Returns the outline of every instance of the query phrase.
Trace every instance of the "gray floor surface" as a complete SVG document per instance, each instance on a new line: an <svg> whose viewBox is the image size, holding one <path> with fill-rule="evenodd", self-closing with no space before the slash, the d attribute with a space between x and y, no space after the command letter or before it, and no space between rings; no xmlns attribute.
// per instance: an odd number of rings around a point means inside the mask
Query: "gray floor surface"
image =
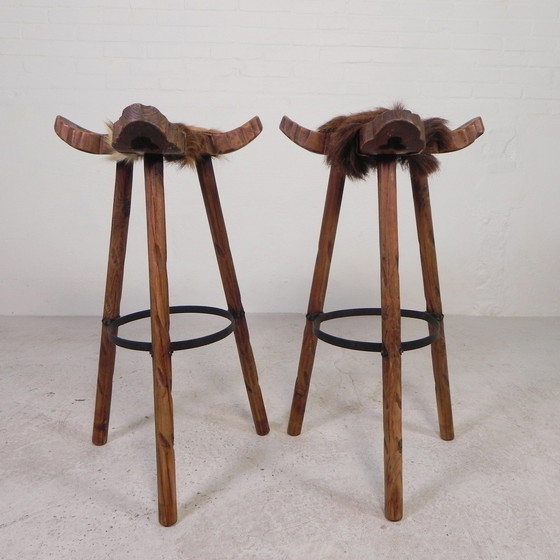
<svg viewBox="0 0 560 560"><path fill-rule="evenodd" d="M403 361L405 519L394 524L383 517L381 362L379 355L344 350L320 342L302 436L290 437L286 429L304 318L298 315L249 315L249 327L271 426L270 434L261 438L254 433L233 337L204 348L173 354L179 523L169 529L158 525L155 471L150 355L122 349L118 351L109 444L97 448L90 443L99 329L97 318L40 318L0 317L0 429L2 449L0 468L0 557L10 560L43 559L186 559L303 559L554 559L560 557L560 318L446 318L456 437L451 443L438 438L429 349L406 352ZM360 338L365 325L337 324L341 335ZM192 319L173 328L200 331L214 326Z"/></svg>

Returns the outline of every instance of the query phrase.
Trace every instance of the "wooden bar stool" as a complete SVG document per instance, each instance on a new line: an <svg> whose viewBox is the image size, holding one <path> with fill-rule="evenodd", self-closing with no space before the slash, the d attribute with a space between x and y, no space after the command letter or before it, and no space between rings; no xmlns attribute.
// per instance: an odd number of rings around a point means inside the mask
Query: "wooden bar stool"
<svg viewBox="0 0 560 560"><path fill-rule="evenodd" d="M116 346L152 353L153 370L159 521L164 526L173 525L177 520L172 393L171 357L172 351L193 348L216 342L234 333L256 432L260 435L268 434L269 427L260 387L221 207L211 157L239 150L253 140L263 129L257 116L235 130L224 133L169 122L156 108L135 104L124 109L121 117L112 125L110 134L98 134L84 129L58 115L54 129L59 137L74 148L90 153L112 155L117 159L115 190L100 349L97 390L93 431L93 444L102 445L107 442ZM163 168L164 160L196 167L227 303L228 309L199 306L169 307ZM131 198L133 169L132 160L143 157L144 165L148 242L150 309L120 317L120 307ZM195 313L215 315L227 320L228 326L213 334L189 340L170 341L170 313ZM148 317L151 324L151 342L132 341L118 336L118 326Z"/></svg>
<svg viewBox="0 0 560 560"><path fill-rule="evenodd" d="M442 119L423 119L397 105L392 109L382 109L333 119L315 131L306 129L284 116L280 128L293 142L312 152L326 155L330 172L318 248L288 429L290 435L300 435L318 339L344 348L382 353L385 498L385 515L389 520L398 521L403 516L402 472L401 353L431 344L432 359L441 439L451 440L454 436L442 310L428 187L428 174L436 169L438 164L433 154L460 150L475 141L484 131L481 119L477 117L454 131L449 130ZM346 177L364 178L371 169L376 169L378 182L381 290L381 308L363 308L323 312L332 255ZM425 312L400 309L396 175L397 161L406 165L410 171L420 251L424 290L427 307ZM381 316L382 342L357 341L338 337L321 330L323 321L352 316ZM428 337L410 341L401 341L401 317L425 320L428 326Z"/></svg>

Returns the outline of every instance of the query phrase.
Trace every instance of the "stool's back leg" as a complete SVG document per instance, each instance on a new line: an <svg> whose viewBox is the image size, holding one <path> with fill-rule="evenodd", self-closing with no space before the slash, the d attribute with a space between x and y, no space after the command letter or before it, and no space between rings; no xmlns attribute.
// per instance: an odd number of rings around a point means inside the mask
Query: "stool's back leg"
<svg viewBox="0 0 560 560"><path fill-rule="evenodd" d="M411 179L415 210L425 296L428 312L441 317L439 337L431 346L434 378L435 382L437 406L441 438L445 440L452 440L454 436L454 430L448 372L448 368L440 289L434 235L427 175L411 169Z"/></svg>
<svg viewBox="0 0 560 560"><path fill-rule="evenodd" d="M151 322L155 423L159 513L160 523L165 526L173 525L177 519L175 467L172 389L170 328L165 214L163 180L163 156L146 154L144 157L148 246Z"/></svg>
<svg viewBox="0 0 560 560"><path fill-rule="evenodd" d="M250 341L248 329L228 238L211 158L207 156L197 162L197 171L215 250L221 278L228 307L235 317L235 327L234 334L256 432L260 435L266 435L269 431L269 425L260 387L256 365Z"/></svg>
<svg viewBox="0 0 560 560"><path fill-rule="evenodd" d="M382 338L383 400L384 448L385 478L385 514L388 519L394 521L400 520L403 514L402 449L401 371L401 327L400 306L398 235L396 177L396 160L381 161L378 166L379 214L381 272Z"/></svg>
<svg viewBox="0 0 560 560"><path fill-rule="evenodd" d="M120 314L120 304L122 293L124 269L130 210L133 170L134 166L121 162L116 164L116 176L108 263L100 347L96 399L92 440L95 445L103 445L107 442L116 351L116 346L108 339L108 325L111 320L117 318Z"/></svg>
<svg viewBox="0 0 560 560"><path fill-rule="evenodd" d="M288 429L288 434L295 436L300 435L304 416L317 343L317 338L313 332L313 318L323 310L332 258L345 181L345 176L342 170L337 166L332 166L330 172L316 259L307 313L307 321L304 329L302 345L297 376L295 384Z"/></svg>

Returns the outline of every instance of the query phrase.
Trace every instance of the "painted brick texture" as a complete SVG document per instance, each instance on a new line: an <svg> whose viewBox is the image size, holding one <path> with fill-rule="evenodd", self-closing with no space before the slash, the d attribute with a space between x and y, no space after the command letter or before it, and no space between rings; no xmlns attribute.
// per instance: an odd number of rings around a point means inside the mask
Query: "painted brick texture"
<svg viewBox="0 0 560 560"><path fill-rule="evenodd" d="M249 311L303 311L306 303L327 173L320 158L296 148L276 130L284 113L312 129L337 114L359 111L400 100L423 116L444 116L455 126L481 114L488 132L469 150L443 158L442 172L433 180L433 200L445 304L449 313L516 315L557 315L560 309L556 280L560 275L558 206L560 173L554 164L560 120L560 4L555 0L518 1L222 0L92 0L4 0L0 6L0 91L3 113L4 185L1 209L2 260L9 264L0 281L0 314L99 314L102 293L113 173L110 163L69 150L51 131L57 113L91 129L102 131L105 120L118 117L123 107L135 101L155 105L173 120L223 129L233 128L258 113L266 129L251 146L216 165L245 305ZM333 271L332 306L377 305L378 289L375 187L373 178L347 190ZM170 266L178 278L176 296L211 304L220 290L193 173L169 171ZM414 227L405 176L400 177L403 301L422 306ZM131 306L140 306L145 297L142 192L138 185L127 291Z"/></svg>

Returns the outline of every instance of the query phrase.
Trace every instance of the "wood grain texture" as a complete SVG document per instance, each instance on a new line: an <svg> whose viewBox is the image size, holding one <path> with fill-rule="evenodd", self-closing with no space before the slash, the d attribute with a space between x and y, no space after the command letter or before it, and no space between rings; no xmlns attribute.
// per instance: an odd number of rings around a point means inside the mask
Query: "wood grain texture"
<svg viewBox="0 0 560 560"><path fill-rule="evenodd" d="M138 104L133 104L124 109L120 118L112 125L112 146L117 152L125 154L146 154L179 155L185 151L186 136L183 130L169 122L167 118L155 107Z"/></svg>
<svg viewBox="0 0 560 560"><path fill-rule="evenodd" d="M427 311L441 318L439 336L431 346L432 361L433 367L440 434L441 438L445 440L454 440L454 430L447 357L442 304L441 298L433 224L430 201L428 179L426 175L411 171L411 180L421 261L422 274ZM434 333L433 328L430 324L430 334Z"/></svg>
<svg viewBox="0 0 560 560"><path fill-rule="evenodd" d="M385 496L385 516L392 521L399 521L403 515L402 446L401 326L400 306L398 230L396 182L396 161L392 159L381 163L378 167L379 229L381 270L382 341L384 349L382 354L383 398Z"/></svg>
<svg viewBox="0 0 560 560"><path fill-rule="evenodd" d="M107 442L116 351L116 346L109 339L108 322L120 316L120 303L122 294L124 269L128 232L133 174L133 167L124 163L118 163L116 169L115 188L105 292L99 359L97 387L92 440L95 445L103 445Z"/></svg>
<svg viewBox="0 0 560 560"><path fill-rule="evenodd" d="M432 153L447 153L461 150L469 146L484 133L484 127L482 119L480 117L476 117L453 131L452 132L453 145L448 149L444 151L434 152Z"/></svg>
<svg viewBox="0 0 560 560"><path fill-rule="evenodd" d="M109 143L107 134L100 134L90 131L75 124L62 116L57 116L55 122L54 129L57 135L65 142L72 147L81 151L94 154L102 154L107 155L113 153L113 149Z"/></svg>
<svg viewBox="0 0 560 560"><path fill-rule="evenodd" d="M305 128L293 121L289 117L285 116L281 119L280 130L291 140L296 144L311 152L319 154L326 154L326 145L328 138L327 134Z"/></svg>
<svg viewBox="0 0 560 560"><path fill-rule="evenodd" d="M425 146L425 140L424 127L421 119L418 115L406 110L388 111L384 112L361 128L359 135L360 152L364 154L383 155L412 154L421 152Z"/></svg>
<svg viewBox="0 0 560 560"><path fill-rule="evenodd" d="M306 324L304 330L298 370L294 390L288 428L288 435L298 436L301 432L317 345L317 338L313 332L312 318L323 311L337 228L340 212L345 181L345 175L339 167L331 167L315 265L309 299Z"/></svg>
<svg viewBox="0 0 560 560"><path fill-rule="evenodd" d="M156 453L159 514L160 523L165 526L173 525L177 520L173 414L169 304L169 297L167 273L167 256L165 210L163 183L163 157L159 155L146 155L144 159L148 246L152 351Z"/></svg>
<svg viewBox="0 0 560 560"><path fill-rule="evenodd" d="M230 153L238 150L244 147L254 140L261 132L263 128L262 123L257 115L244 124L230 131L214 134L209 138L210 146L209 151L207 155L221 155Z"/></svg>
<svg viewBox="0 0 560 560"><path fill-rule="evenodd" d="M221 278L228 308L235 318L235 325L234 334L256 432L260 435L266 435L269 431L269 425L259 382L256 365L251 345L239 287L228 238L211 159L207 157L200 160L197 164L197 170Z"/></svg>

